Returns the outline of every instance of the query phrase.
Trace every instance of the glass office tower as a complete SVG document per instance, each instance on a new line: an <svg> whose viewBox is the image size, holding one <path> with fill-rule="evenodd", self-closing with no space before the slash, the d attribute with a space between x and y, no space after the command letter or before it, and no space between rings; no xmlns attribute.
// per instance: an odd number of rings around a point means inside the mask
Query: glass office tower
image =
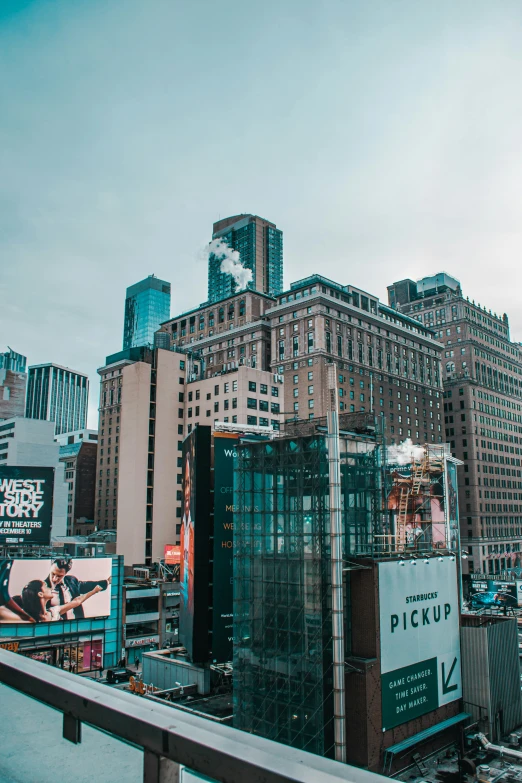
<svg viewBox="0 0 522 783"><path fill-rule="evenodd" d="M220 239L239 254L241 264L252 271L252 281L248 284L248 288L271 295L279 294L283 289L283 232L273 223L254 215L238 215L218 221L213 226L213 239ZM208 301L215 302L236 293L237 286L231 274L222 272L221 267L222 258L210 253L208 269Z"/></svg>
<svg viewBox="0 0 522 783"><path fill-rule="evenodd" d="M159 279L152 274L145 279L127 288L125 306L123 344L123 350L135 347L154 345L154 334L159 328L160 324L170 318L170 306L171 288L170 283Z"/></svg>
<svg viewBox="0 0 522 783"><path fill-rule="evenodd" d="M56 425L55 430L56 435L79 430L86 428L88 403L89 383L87 375L53 364L44 364L29 367L25 417L29 418L54 421Z"/></svg>
<svg viewBox="0 0 522 783"><path fill-rule="evenodd" d="M327 757L333 753L333 699L329 471L325 421L316 422L296 422L294 435L289 433L290 423L285 424L285 436L271 441L255 442L245 440L239 445L234 488L234 506L237 510L234 528L234 727ZM366 433L341 436L341 491L344 556L372 556L376 545L376 533L381 522L382 460L383 449L374 427L365 426ZM350 600L348 579L345 584L345 624L346 654L349 654ZM341 428L354 432L354 420L350 420L341 415Z"/></svg>

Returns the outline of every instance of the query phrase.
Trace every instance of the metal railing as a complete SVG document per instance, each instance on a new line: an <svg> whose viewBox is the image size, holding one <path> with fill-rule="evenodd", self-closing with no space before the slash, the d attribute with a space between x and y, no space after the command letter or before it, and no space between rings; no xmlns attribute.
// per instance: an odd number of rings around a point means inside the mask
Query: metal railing
<svg viewBox="0 0 522 783"><path fill-rule="evenodd" d="M220 783L342 783L379 783L386 779L380 775L336 762L231 728L147 699L71 674L11 652L0 649L0 682L63 713L63 737L76 745L81 742L82 722L144 750L144 783L178 783L180 765Z"/></svg>

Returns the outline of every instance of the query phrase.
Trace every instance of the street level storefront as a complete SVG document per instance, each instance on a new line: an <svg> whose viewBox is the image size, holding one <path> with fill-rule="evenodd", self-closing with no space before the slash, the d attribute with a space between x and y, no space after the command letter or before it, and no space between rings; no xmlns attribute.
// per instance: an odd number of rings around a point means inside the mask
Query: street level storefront
<svg viewBox="0 0 522 783"><path fill-rule="evenodd" d="M73 635L59 642L54 638L42 639L37 642L33 638L7 641L0 644L0 648L16 652L34 660L37 660L73 673L83 673L101 671L103 667L103 638L99 633L81 636Z"/></svg>
<svg viewBox="0 0 522 783"><path fill-rule="evenodd" d="M159 635L155 634L150 636L126 639L125 644L125 654L127 665L139 663L142 659L143 653L157 650L159 645Z"/></svg>
<svg viewBox="0 0 522 783"><path fill-rule="evenodd" d="M16 580L15 561L6 571L9 575L3 608L0 605L0 647L73 673L94 673L117 665L121 658L123 561L120 555L96 558L59 558L37 559L25 558L18 570L21 576ZM32 615L34 622L23 621L24 606L31 611L31 604L24 602L29 584L20 580L25 573L39 577L41 593L45 590L46 573L59 580L63 573L63 590L55 587L56 601L53 606L52 600L38 613ZM76 595L88 596L81 606L67 610L67 603ZM18 621L9 606L19 608L20 616Z"/></svg>

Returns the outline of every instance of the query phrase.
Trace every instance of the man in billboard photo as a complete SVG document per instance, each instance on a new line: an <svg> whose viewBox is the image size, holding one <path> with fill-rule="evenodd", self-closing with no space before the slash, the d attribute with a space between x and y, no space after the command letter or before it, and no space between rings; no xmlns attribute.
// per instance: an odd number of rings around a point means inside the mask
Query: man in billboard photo
<svg viewBox="0 0 522 783"><path fill-rule="evenodd" d="M111 576L107 580L95 581L80 581L70 573L73 563L72 559L62 558L57 558L52 563L49 575L44 582L51 589L52 594L47 607L50 611L54 607L62 607L72 602L77 598L87 593L93 594L94 588L98 587L105 591L111 582ZM82 601L79 605L75 605L60 613L60 620L81 619L85 617Z"/></svg>
<svg viewBox="0 0 522 783"><path fill-rule="evenodd" d="M23 608L32 619L36 622L49 622L61 620L68 612L80 608L82 604L92 596L104 589L98 584L91 590L62 605L52 605L53 595L52 589L48 586L47 582L37 579L30 582L23 588L22 595L22 600Z"/></svg>
<svg viewBox="0 0 522 783"><path fill-rule="evenodd" d="M191 471L191 451L187 451L185 465L184 488L184 513L181 530L181 540L180 585L182 593L184 606L191 612L193 605L193 581L194 559L194 525L191 516L191 494L192 490Z"/></svg>

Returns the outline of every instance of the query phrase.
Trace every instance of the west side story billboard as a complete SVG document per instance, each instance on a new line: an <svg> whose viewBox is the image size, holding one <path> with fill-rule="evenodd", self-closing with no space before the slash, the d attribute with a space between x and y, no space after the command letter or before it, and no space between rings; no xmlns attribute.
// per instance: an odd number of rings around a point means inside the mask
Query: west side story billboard
<svg viewBox="0 0 522 783"><path fill-rule="evenodd" d="M420 559L413 566L408 560L402 567L399 561L379 563L380 642L381 659L382 715L382 729L387 730L427 713L462 697L461 662L459 628L459 607L456 562L449 557L431 558L427 564Z"/></svg>
<svg viewBox="0 0 522 783"><path fill-rule="evenodd" d="M213 587L212 594L213 606L212 629L212 659L219 663L224 663L232 660L233 642L233 525L234 513L233 498L234 458L239 436L223 433L214 433L214 484Z"/></svg>
<svg viewBox="0 0 522 783"><path fill-rule="evenodd" d="M182 460L183 468L183 512L180 541L180 594L179 639L188 651L190 659L194 662L204 662L208 660L209 608L209 578L210 498L210 450L211 428L206 426L197 426L183 442Z"/></svg>
<svg viewBox="0 0 522 783"><path fill-rule="evenodd" d="M0 466L0 544L50 544L53 503L54 468L44 467L24 467Z"/></svg>

